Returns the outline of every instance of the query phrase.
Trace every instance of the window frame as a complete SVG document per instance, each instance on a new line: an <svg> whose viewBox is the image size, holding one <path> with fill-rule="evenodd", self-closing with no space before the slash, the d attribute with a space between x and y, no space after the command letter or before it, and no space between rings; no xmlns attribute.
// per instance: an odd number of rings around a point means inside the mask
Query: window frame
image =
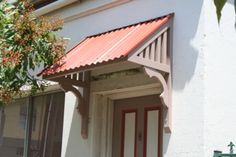
<svg viewBox="0 0 236 157"><path fill-rule="evenodd" d="M58 9L66 6L70 4L75 3L75 2L80 3L80 0L55 0L55 1L35 10L36 15L40 16L51 12Z"/></svg>
<svg viewBox="0 0 236 157"><path fill-rule="evenodd" d="M34 6L34 7L36 10L44 7L57 1L59 0L31 0Z"/></svg>

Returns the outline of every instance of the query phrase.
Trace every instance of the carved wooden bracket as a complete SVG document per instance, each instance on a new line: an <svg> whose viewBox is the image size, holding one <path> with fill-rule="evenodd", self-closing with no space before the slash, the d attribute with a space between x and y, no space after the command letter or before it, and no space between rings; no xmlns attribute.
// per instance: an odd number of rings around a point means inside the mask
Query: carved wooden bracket
<svg viewBox="0 0 236 157"><path fill-rule="evenodd" d="M144 70L146 74L150 77L154 77L158 79L162 85L163 91L160 96L161 100L165 107L164 110L165 112L164 117L165 115L164 122L164 129L166 133L171 133L171 110L172 112L171 105L171 86L171 74L166 74L166 76L165 76L159 72L160 71L148 67L144 67Z"/></svg>
<svg viewBox="0 0 236 157"><path fill-rule="evenodd" d="M82 135L83 139L87 139L88 137L88 132L89 114L89 102L90 84L90 72L84 72L82 75L81 73L53 79L53 81L55 81L59 83L62 89L66 92L70 91L71 92L75 95L77 99L78 105L77 109L79 114L81 115L81 137ZM82 88L82 92L77 88Z"/></svg>
<svg viewBox="0 0 236 157"><path fill-rule="evenodd" d="M148 67L144 67L144 69L146 73L149 77L155 77L161 82L163 90L162 94L160 96L162 103L166 106L164 107L168 108L170 104L169 103L169 90L166 79L164 77L161 73L156 70L152 69Z"/></svg>

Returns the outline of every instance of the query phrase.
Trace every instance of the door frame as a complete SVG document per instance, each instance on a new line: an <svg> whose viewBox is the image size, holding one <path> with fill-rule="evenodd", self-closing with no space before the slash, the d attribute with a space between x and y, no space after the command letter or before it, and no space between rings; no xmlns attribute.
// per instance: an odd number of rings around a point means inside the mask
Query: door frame
<svg viewBox="0 0 236 157"><path fill-rule="evenodd" d="M113 127L113 121L114 101L117 100L121 99L138 97L143 96L153 95L157 95L161 94L162 90L162 89L159 84L153 83L155 84L150 84L146 85L127 88L118 89L114 90L106 91L95 92L91 93L90 100L91 104L90 105L90 127L91 125L89 132L91 136L91 138L90 157L112 157L112 149ZM161 119L160 117L162 124L160 130L160 140L161 142L163 138L163 115L161 110ZM160 145L159 148L162 155L162 141Z"/></svg>

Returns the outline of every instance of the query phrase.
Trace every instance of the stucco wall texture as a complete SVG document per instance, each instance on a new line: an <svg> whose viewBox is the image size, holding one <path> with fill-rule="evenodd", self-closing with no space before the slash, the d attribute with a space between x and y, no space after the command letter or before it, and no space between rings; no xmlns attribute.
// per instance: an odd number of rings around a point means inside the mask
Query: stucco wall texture
<svg viewBox="0 0 236 157"><path fill-rule="evenodd" d="M223 17L220 25L218 25L212 0L184 0L180 1L176 0L133 0L129 2L94 14L82 17L66 22L64 29L59 33L72 39L69 44L69 49L77 44L83 38L90 35L157 17L174 12L173 57L173 130L171 134L164 134L163 149L163 157L212 157L214 149L223 150L228 150L226 146L231 140L236 142L236 99L234 99L234 95L236 87L236 61L235 63L236 55L236 33L234 27L234 15L233 4L229 1L223 11ZM75 157L79 156L88 157L92 157L99 156L92 152L91 138L92 126L89 126L89 136L88 140L82 140L80 133L80 116L77 114L74 95L67 92L65 102L65 110L63 140L62 151L62 157ZM88 0L75 5L72 5L52 13L54 15L69 16L81 10L85 10L94 6L109 3L109 0L100 0L96 1Z"/></svg>
<svg viewBox="0 0 236 157"><path fill-rule="evenodd" d="M204 144L205 156L212 156L211 154L213 149L220 150L228 153L230 149L226 146L231 141L236 143L236 101L235 97L236 83L235 84L236 76L236 61L235 63L236 55L236 29L234 28L235 20L235 16L234 12L233 1L228 2L223 10L222 15L222 19L219 26L217 23L212 2L205 1L205 36L205 46L204 50L205 60L205 69L204 84L205 88L204 93Z"/></svg>

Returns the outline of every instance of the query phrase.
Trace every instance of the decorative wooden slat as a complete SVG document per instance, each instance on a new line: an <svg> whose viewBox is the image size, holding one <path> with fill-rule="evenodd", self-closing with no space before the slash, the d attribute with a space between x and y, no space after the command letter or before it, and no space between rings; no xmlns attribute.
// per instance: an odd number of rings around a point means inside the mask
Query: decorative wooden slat
<svg viewBox="0 0 236 157"><path fill-rule="evenodd" d="M145 50L145 54L146 54L144 58L147 59L149 59L150 54L149 56L150 53L150 50L148 45L147 48Z"/></svg>
<svg viewBox="0 0 236 157"><path fill-rule="evenodd" d="M167 32L168 31L164 32L162 36L163 36L162 40L161 49L161 63L166 64L167 62Z"/></svg>
<svg viewBox="0 0 236 157"><path fill-rule="evenodd" d="M76 73L76 80L79 80L79 73Z"/></svg>
<svg viewBox="0 0 236 157"><path fill-rule="evenodd" d="M142 56L140 57L145 58L146 54L145 48L143 52L142 51Z"/></svg>
<svg viewBox="0 0 236 157"><path fill-rule="evenodd" d="M161 60L161 46L162 40L162 36L160 36L159 38L158 36L157 42L156 55L156 60L159 64Z"/></svg>
<svg viewBox="0 0 236 157"><path fill-rule="evenodd" d="M79 81L83 81L83 72L80 72L79 75Z"/></svg>
<svg viewBox="0 0 236 157"><path fill-rule="evenodd" d="M144 54L144 50L137 55L137 56L141 58L143 58Z"/></svg>
<svg viewBox="0 0 236 157"><path fill-rule="evenodd" d="M150 59L153 61L155 61L155 57L154 59L155 55L156 41L155 41L153 42L152 42L151 46L150 55Z"/></svg>
<svg viewBox="0 0 236 157"><path fill-rule="evenodd" d="M74 75L73 73L73 78L71 79L76 80L77 80L77 73L75 73Z"/></svg>

